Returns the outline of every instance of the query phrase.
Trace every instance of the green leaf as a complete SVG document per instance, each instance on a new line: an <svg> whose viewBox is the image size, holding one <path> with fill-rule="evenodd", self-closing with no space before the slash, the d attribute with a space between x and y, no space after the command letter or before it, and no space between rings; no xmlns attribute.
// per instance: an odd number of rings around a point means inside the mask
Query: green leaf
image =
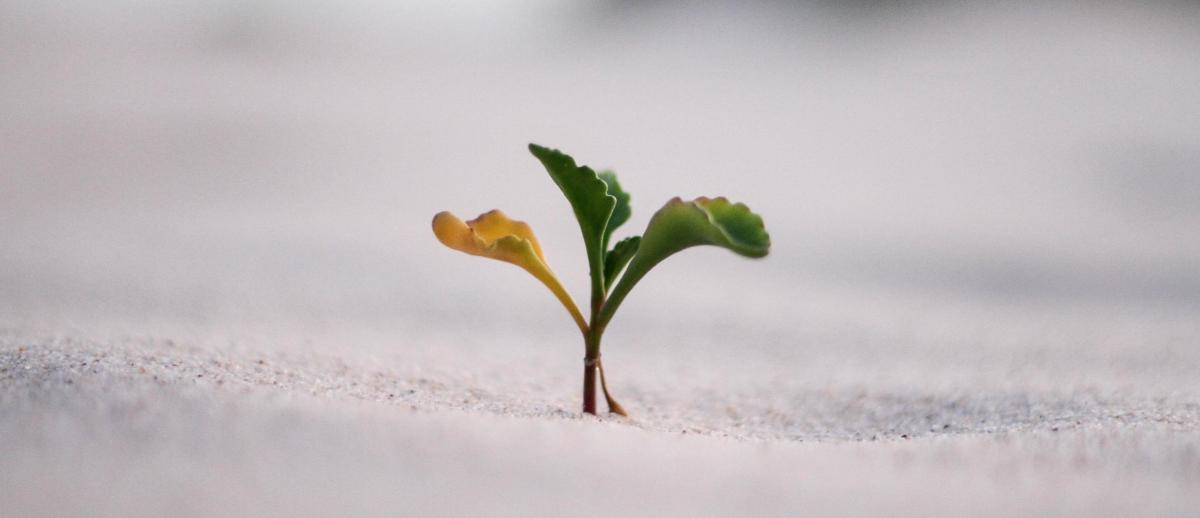
<svg viewBox="0 0 1200 518"><path fill-rule="evenodd" d="M678 198L672 199L652 217L642 238L640 245L625 274L614 289L593 327L603 329L617 308L635 284L658 263L677 252L694 246L713 245L726 248L746 257L759 258L768 255L770 240L760 216L751 212L745 204L733 203L722 197L711 199L702 197L687 203Z"/></svg>
<svg viewBox="0 0 1200 518"><path fill-rule="evenodd" d="M606 254L604 267L606 280L605 286L611 286L621 272L633 257L639 247L641 240L641 236L630 236L616 243L611 251Z"/></svg>
<svg viewBox="0 0 1200 518"><path fill-rule="evenodd" d="M577 165L574 159L558 150L530 144L528 149L545 167L552 178L571 204L581 229L588 257L592 284L593 306L597 306L605 293L603 266L605 250L605 234L618 199L608 193L608 185L589 167Z"/></svg>
<svg viewBox="0 0 1200 518"><path fill-rule="evenodd" d="M761 217L754 213L744 204L731 202L723 197L712 199L702 197L690 202L684 202L678 198L672 199L652 217L634 262L650 266L681 250L698 245L714 245L729 249L741 255L755 258L767 255L771 243Z"/></svg>
<svg viewBox="0 0 1200 518"><path fill-rule="evenodd" d="M607 225L603 244L605 249L608 249L608 244L616 229L629 220L632 214L632 210L630 204L631 197L627 192L623 191L618 181L615 173L611 171L602 171L598 176L606 184L608 194L616 198L616 204ZM614 276L608 274L606 268L606 277L610 278Z"/></svg>

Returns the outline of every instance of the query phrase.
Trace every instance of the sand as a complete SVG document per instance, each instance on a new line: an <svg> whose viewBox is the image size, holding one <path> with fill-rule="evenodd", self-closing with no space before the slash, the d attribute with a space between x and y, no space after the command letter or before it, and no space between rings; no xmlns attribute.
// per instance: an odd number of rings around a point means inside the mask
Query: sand
<svg viewBox="0 0 1200 518"><path fill-rule="evenodd" d="M473 369L423 360L419 365L376 358L270 352L241 347L210 346L158 338L88 339L10 334L0 342L0 454L5 466L0 492L7 516L424 515L783 515L1004 515L1187 516L1194 507L1200 482L1200 412L1194 385L1183 391L1142 390L1137 382L1032 383L1024 389L1014 375L1004 387L944 384L940 386L766 381L738 387L715 381L695 385L668 383L647 371L613 377L633 418L580 416L575 409L572 379L525 365L485 362Z"/></svg>

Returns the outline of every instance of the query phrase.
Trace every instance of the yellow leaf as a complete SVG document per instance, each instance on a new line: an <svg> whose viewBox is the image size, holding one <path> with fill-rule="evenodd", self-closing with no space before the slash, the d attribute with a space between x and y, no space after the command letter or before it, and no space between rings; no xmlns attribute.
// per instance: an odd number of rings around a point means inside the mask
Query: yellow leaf
<svg viewBox="0 0 1200 518"><path fill-rule="evenodd" d="M470 221L464 222L450 212L440 212L433 219L433 230L438 239L447 247L466 253L512 263L526 270L550 289L571 315L582 332L587 334L588 326L576 305L546 263L544 255L536 237L528 224L510 219L500 210L492 210Z"/></svg>

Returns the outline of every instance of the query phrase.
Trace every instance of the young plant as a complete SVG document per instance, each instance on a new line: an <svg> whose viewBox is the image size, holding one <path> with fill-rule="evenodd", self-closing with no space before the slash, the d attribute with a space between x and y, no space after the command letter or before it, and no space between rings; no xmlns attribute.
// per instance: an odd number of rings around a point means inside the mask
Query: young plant
<svg viewBox="0 0 1200 518"><path fill-rule="evenodd" d="M595 379L597 374L610 412L628 415L609 393L600 356L601 337L616 311L634 286L656 265L676 252L698 245L716 245L747 257L760 258L768 254L770 241L761 218L741 203L732 203L722 197L712 199L703 197L687 202L675 197L653 215L643 235L627 237L609 247L614 231L631 217L630 195L623 191L613 172L596 173L560 151L530 144L528 149L543 165L570 203L581 229L588 259L591 282L590 318L586 319L549 267L537 238L527 223L510 219L501 211L493 210L465 223L449 212L438 213L433 220L433 232L443 244L458 251L512 263L526 270L545 285L568 311L583 335L585 350L584 367L583 412L596 414Z"/></svg>

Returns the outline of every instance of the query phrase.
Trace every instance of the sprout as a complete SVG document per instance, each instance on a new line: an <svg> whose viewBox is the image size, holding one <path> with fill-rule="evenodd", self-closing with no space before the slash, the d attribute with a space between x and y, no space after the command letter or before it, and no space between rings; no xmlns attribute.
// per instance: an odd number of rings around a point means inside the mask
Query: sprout
<svg viewBox="0 0 1200 518"><path fill-rule="evenodd" d="M447 211L437 214L432 222L435 235L446 246L470 254L512 263L528 271L548 288L568 311L581 331L585 342L583 412L595 414L595 380L597 371L610 412L628 415L609 393L600 358L601 337L616 311L634 286L657 264L677 252L697 245L715 245L750 258L762 258L769 252L770 240L761 218L742 203L733 203L722 197L712 199L703 197L690 201L674 198L653 215L643 235L627 237L609 248L612 233L631 217L630 195L623 191L613 172L597 173L587 166L578 166L573 158L559 151L531 144L529 150L541 162L570 203L581 229L588 258L591 283L591 319L587 321L549 267L537 239L529 225L511 219L496 209L465 223Z"/></svg>

